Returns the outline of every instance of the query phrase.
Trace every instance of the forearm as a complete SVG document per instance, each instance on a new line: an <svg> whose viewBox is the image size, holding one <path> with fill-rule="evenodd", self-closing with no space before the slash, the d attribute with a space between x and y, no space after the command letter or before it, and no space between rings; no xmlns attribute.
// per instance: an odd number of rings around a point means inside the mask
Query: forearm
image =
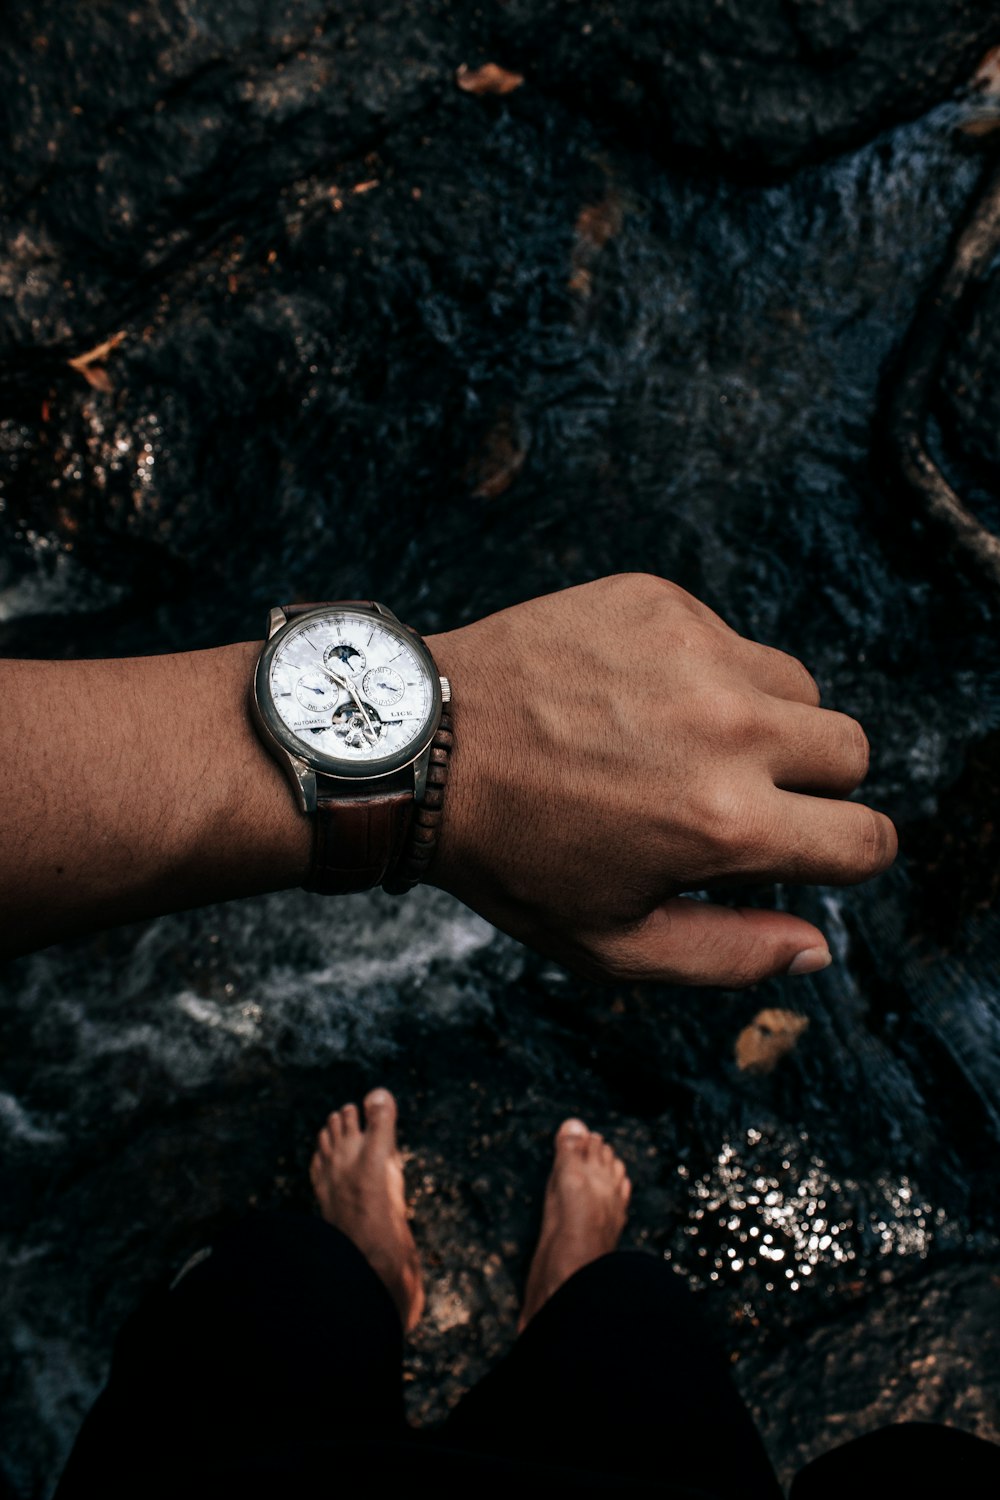
<svg viewBox="0 0 1000 1500"><path fill-rule="evenodd" d="M3 769L2 838L0 845L0 951L8 957L89 930L180 909L302 883L308 869L311 829L297 809L280 769L262 747L248 716L247 693L259 644L250 642L199 652L119 660L74 662L0 661L0 765Z"/></svg>
<svg viewBox="0 0 1000 1500"><path fill-rule="evenodd" d="M831 961L822 932L791 913L691 902L683 893L739 882L856 882L884 870L896 855L896 834L888 818L849 797L867 770L868 740L854 720L820 707L817 685L795 659L742 638L698 600L663 580L625 574L534 600L427 641L436 667L453 685L454 742L438 846L428 877L513 935L576 968L617 978L740 986L777 973L811 973ZM0 848L0 953L14 954L100 927L302 883L309 873L313 827L250 722L247 696L259 645L245 643L209 651L121 661L0 663L0 757L4 835Z"/></svg>

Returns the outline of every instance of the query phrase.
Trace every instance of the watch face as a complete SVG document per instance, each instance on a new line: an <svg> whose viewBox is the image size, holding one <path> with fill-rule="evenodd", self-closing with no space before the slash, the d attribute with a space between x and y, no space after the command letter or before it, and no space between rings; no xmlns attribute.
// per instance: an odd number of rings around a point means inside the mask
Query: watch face
<svg viewBox="0 0 1000 1500"><path fill-rule="evenodd" d="M258 703L270 727L290 750L318 768L353 777L384 774L411 761L427 743L440 715L440 686L429 652L415 636L390 619L349 609L336 609L306 616L278 633L264 650L258 675Z"/></svg>

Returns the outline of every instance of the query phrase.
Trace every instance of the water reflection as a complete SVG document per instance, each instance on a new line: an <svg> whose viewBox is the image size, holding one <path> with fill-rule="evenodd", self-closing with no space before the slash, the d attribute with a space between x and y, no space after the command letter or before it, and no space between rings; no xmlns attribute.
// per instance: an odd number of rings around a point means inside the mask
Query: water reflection
<svg viewBox="0 0 1000 1500"><path fill-rule="evenodd" d="M762 1130L751 1127L740 1141L724 1140L710 1169L697 1176L682 1162L676 1172L686 1186L690 1210L683 1232L689 1249L665 1251L696 1287L744 1275L739 1292L751 1314L753 1297L783 1291L797 1293L819 1271L826 1291L849 1289L874 1268L905 1257L925 1259L933 1244L956 1243L963 1237L942 1206L935 1206L907 1174L878 1176L866 1184L839 1174L810 1149L810 1136L804 1131L793 1139L768 1139Z"/></svg>

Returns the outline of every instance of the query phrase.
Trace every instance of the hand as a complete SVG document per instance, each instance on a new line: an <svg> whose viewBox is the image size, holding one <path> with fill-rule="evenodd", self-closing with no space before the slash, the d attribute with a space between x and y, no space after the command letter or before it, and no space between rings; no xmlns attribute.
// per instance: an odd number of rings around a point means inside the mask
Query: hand
<svg viewBox="0 0 1000 1500"><path fill-rule="evenodd" d="M821 708L815 681L795 658L741 637L684 589L648 575L620 575L533 600L428 641L440 669L452 679L456 736L441 838L431 877L509 933L581 971L617 978L741 987L777 973L814 971L830 961L821 931L788 913L722 907L679 895L732 882L854 884L885 870L896 856L896 833L888 817L846 797L867 774L868 742L857 721Z"/></svg>

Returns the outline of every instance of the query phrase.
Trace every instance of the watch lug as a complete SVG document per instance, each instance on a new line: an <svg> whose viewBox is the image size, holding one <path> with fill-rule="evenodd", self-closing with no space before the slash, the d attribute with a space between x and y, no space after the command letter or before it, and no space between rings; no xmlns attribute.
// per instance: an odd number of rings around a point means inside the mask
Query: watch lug
<svg viewBox="0 0 1000 1500"><path fill-rule="evenodd" d="M287 618L280 606L270 609L268 617L267 639L271 638L281 629L287 624Z"/></svg>
<svg viewBox="0 0 1000 1500"><path fill-rule="evenodd" d="M315 771L299 758L280 748L278 752L281 763L292 786L300 811L306 814L316 813L317 803L317 783Z"/></svg>
<svg viewBox="0 0 1000 1500"><path fill-rule="evenodd" d="M414 802L419 805L423 800L426 790L428 770L430 763L432 744L429 744L413 763L414 783Z"/></svg>
<svg viewBox="0 0 1000 1500"><path fill-rule="evenodd" d="M372 608L383 617L393 621L398 624L402 623L392 610L377 601L372 601Z"/></svg>

